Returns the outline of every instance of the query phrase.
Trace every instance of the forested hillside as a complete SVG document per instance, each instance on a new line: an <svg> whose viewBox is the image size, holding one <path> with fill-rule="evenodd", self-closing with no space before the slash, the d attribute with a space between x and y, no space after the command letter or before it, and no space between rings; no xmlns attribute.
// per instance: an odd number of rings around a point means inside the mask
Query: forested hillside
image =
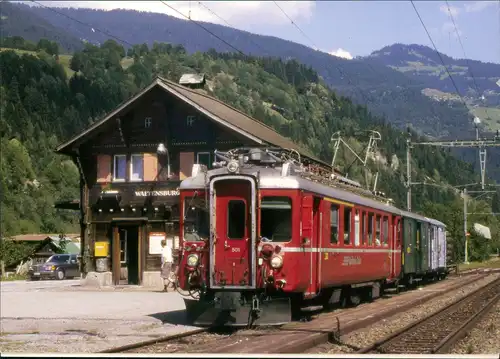
<svg viewBox="0 0 500 359"><path fill-rule="evenodd" d="M361 153L367 138L367 130L379 130L382 136L378 160L371 163L372 169L380 170L379 189L387 193L402 207L405 203L404 173L405 133L392 127L381 118L374 116L365 108L335 94L319 78L315 71L294 61L285 62L273 59L243 58L239 55L221 54L214 51L190 55L180 46L156 43L151 49L144 45L137 45L127 51L114 41L107 41L99 47L87 44L83 51L75 53L69 64L74 75L68 79L68 71L60 62L57 55L50 55L42 48L37 52L18 54L14 49L0 52L2 86L1 90L2 168L2 236L30 232L58 232L76 228L75 214L53 210L54 201L78 198L78 174L76 168L67 158L55 155L52 150L61 141L75 134L148 84L157 74L177 82L181 74L189 72L205 72L208 78L207 91L211 94L260 120L314 151L324 160L330 162L332 155L331 134L340 130L352 147ZM415 186L413 204L416 210L436 208L432 203L442 203L450 212L438 211L437 218L447 221L449 216L457 215L454 210L461 207L455 191L444 187L451 185L475 182L477 177L470 165L461 162L444 151L427 148L416 148L413 155L414 181L435 183L440 186ZM351 153L341 152L339 158L340 167L352 177L363 181L364 176ZM477 220L496 228L497 224L492 216L478 216ZM482 212L491 210L490 204L479 202ZM458 239L462 229L454 226ZM480 247L484 254L489 244Z"/></svg>
<svg viewBox="0 0 500 359"><path fill-rule="evenodd" d="M220 25L203 23L204 27L246 54L279 57L284 60L294 59L313 68L329 86L357 103L368 106L369 110L402 129L410 125L419 133L441 138L474 138L475 134L472 122L473 115L484 117L493 116L493 121L485 121L484 131L494 131L497 127L496 117L500 115L500 109L490 109L486 116L485 107L478 105L470 111L462 103L455 101L436 101L423 90L439 83L438 89L453 89L450 79L443 75L437 80L426 73L406 71L406 67L394 66L393 62L403 61L401 51L385 51L383 61L373 56L351 60L339 58L303 45L270 36L262 36ZM8 23L4 19L0 23L0 29L5 33L20 35L35 25L22 20L28 15L34 22L37 17L41 23L49 23L60 31L61 36L70 35L79 41L87 41L99 45L113 36L133 44L146 44L151 47L154 41L181 45L190 53L198 51L205 52L212 48L219 52L235 52L233 48L214 37L192 22L161 14L121 10L106 11L69 8L57 10L61 15L46 8L2 3L2 9L9 9L9 16L16 19ZM488 174L500 181L500 149L489 149ZM462 93L468 93L472 83L468 73L458 59L458 67L453 75L460 77L458 82ZM498 65L474 61L472 65L477 76L494 77ZM458 158L468 161L479 169L477 150L454 151ZM435 62L436 54L429 47L421 46L418 54ZM491 89L482 85L486 82L478 80L480 91L489 99L494 98L486 92ZM444 71L434 64L432 74ZM406 53L412 54L417 51L412 47ZM15 28L8 24L16 24Z"/></svg>

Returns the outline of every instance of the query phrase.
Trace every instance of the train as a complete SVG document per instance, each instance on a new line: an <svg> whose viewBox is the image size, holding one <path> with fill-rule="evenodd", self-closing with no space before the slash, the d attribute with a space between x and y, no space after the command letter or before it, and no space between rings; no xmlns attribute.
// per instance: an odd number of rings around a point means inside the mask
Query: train
<svg viewBox="0 0 500 359"><path fill-rule="evenodd" d="M239 148L225 152L215 152L214 168L209 170L203 165L193 164L192 175L180 183L180 249L177 274L178 286L185 295L186 312L193 323L200 326L217 326L280 325L292 321L295 316L335 306L354 306L363 301L372 301L391 288L398 290L413 287L421 281L443 280L448 274L446 263L446 225L440 221L397 208L390 199L381 193L365 189L358 183L326 167L304 160L297 151L258 147L254 148Z"/></svg>

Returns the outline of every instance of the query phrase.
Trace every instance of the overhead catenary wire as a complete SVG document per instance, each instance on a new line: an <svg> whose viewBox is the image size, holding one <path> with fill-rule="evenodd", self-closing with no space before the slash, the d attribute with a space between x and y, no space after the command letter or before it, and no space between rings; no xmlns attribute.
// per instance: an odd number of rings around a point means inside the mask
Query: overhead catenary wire
<svg viewBox="0 0 500 359"><path fill-rule="evenodd" d="M467 109L468 107L459 90L454 79L445 63L443 58L437 48L437 47L424 22L413 1L414 0L410 0L414 10L419 18L420 22L424 29L434 49L450 79L455 89L457 94L462 102Z"/></svg>
<svg viewBox="0 0 500 359"><path fill-rule="evenodd" d="M132 47L134 45L129 42L118 37L108 32L102 30L92 25L79 20L72 17L51 7L44 5L37 1L33 0L31 0L31 2L36 4L53 12L65 17L82 25L86 26L95 31L99 32L112 38L120 42Z"/></svg>
<svg viewBox="0 0 500 359"><path fill-rule="evenodd" d="M190 21L194 23L199 27L228 46L232 49L237 52L243 56L248 56L242 51L227 41L223 39L219 36L215 34L204 26L198 22L194 20L188 16L184 14L167 3L166 1L160 0L160 2L185 18Z"/></svg>
<svg viewBox="0 0 500 359"><path fill-rule="evenodd" d="M459 43L462 49L464 56L468 66L468 70L472 78L476 92L479 96L483 96L479 89L468 58L466 54L465 49L463 43L461 39L460 33L457 26L452 13L449 5L448 0L445 0L450 18L454 27L455 32L459 41ZM487 109L485 107L485 111L488 118L489 116Z"/></svg>
<svg viewBox="0 0 500 359"><path fill-rule="evenodd" d="M232 28L237 28L231 24L226 20L220 16L214 11L200 1L198 1L198 4L205 8L208 11L213 15L219 19L223 22L229 27ZM251 37L250 36L248 40L254 45L265 53L265 55L269 55L268 51L265 50L262 46L251 39Z"/></svg>
<svg viewBox="0 0 500 359"><path fill-rule="evenodd" d="M335 64L334 66L341 76L341 79L346 79L349 84L350 85L356 89L357 89L359 93L363 98L365 106L367 106L369 102L369 100L365 93L359 87L352 83L348 76L347 77L344 71L343 71L339 65ZM289 19L294 27L298 29L298 31L302 33L306 39L308 39L315 49L316 51L320 51L319 49L311 38L305 34L305 33L291 18L284 10L284 9L279 6L276 1L273 1L276 6L277 6L287 19Z"/></svg>
<svg viewBox="0 0 500 359"><path fill-rule="evenodd" d="M281 11L290 21L302 34L308 41L312 43L315 48L315 50L319 50L319 48L314 42L293 20L278 4L276 1L273 1L274 3Z"/></svg>

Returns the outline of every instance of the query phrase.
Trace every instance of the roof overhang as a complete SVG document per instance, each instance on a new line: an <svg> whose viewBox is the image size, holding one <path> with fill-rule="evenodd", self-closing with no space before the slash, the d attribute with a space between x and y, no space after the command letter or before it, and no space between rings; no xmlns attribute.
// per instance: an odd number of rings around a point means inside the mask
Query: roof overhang
<svg viewBox="0 0 500 359"><path fill-rule="evenodd" d="M56 153L68 155L76 154L74 146L84 141L86 136L96 131L109 121L111 119L127 110L139 99L154 88L158 87L171 94L191 106L211 119L215 122L233 131L238 133L260 145L265 145L264 141L246 131L231 124L202 107L177 91L162 80L157 78L152 83L130 99L125 102L103 118L92 125L71 139L59 145L56 149Z"/></svg>
<svg viewBox="0 0 500 359"><path fill-rule="evenodd" d="M75 199L76 200L68 201L64 201L58 202L54 204L54 208L59 209L75 210L79 210L80 208L80 201Z"/></svg>

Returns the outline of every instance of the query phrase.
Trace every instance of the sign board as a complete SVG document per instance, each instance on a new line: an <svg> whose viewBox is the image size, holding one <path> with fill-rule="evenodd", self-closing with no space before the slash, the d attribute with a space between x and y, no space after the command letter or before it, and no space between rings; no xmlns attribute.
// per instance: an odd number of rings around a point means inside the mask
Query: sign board
<svg viewBox="0 0 500 359"><path fill-rule="evenodd" d="M179 196L180 194L179 189L175 189L171 190L158 190L150 191L146 190L142 191L135 191L135 196L140 197L147 197L151 196L162 197Z"/></svg>
<svg viewBox="0 0 500 359"><path fill-rule="evenodd" d="M165 239L166 237L165 233L163 232L151 232L149 236L149 253L152 254L161 254L162 249L161 245L161 241Z"/></svg>

